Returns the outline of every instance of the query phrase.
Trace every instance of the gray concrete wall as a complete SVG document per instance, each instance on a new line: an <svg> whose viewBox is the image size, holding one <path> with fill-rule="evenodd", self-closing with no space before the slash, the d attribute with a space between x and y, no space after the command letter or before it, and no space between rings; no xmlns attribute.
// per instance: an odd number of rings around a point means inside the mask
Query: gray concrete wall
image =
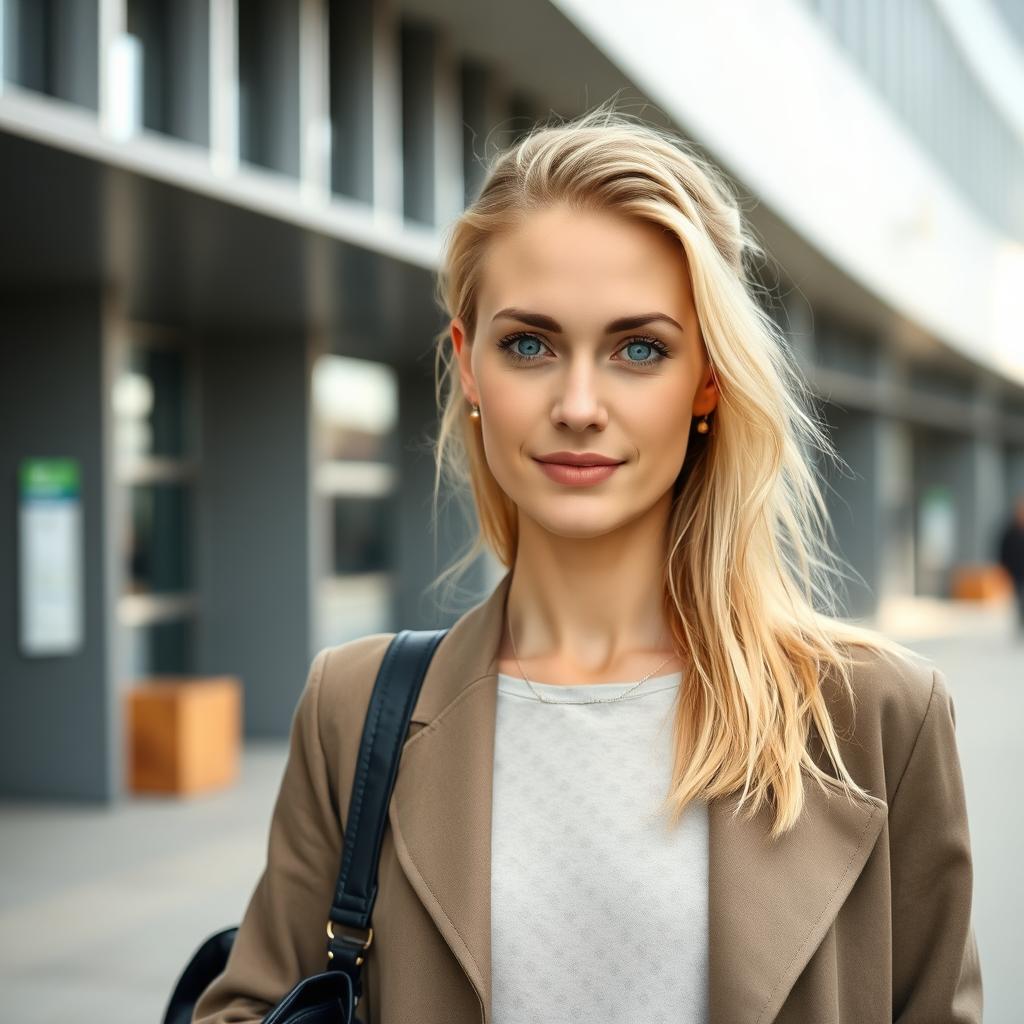
<svg viewBox="0 0 1024 1024"><path fill-rule="evenodd" d="M882 508L883 456L888 427L887 420L872 414L829 406L825 410L833 443L848 466L839 469L827 461L821 465L827 482L826 497L839 553L848 564L842 567L849 577L844 580L843 613L854 616L866 615L876 608L882 576L882 557L886 546L885 521Z"/></svg>
<svg viewBox="0 0 1024 1024"><path fill-rule="evenodd" d="M431 376L424 362L399 370L399 435L397 516L395 628L427 629L447 626L478 599L487 586L486 563L480 558L449 596L444 586L430 588L437 574L468 547L472 534L456 503L448 500L448 487L442 486L439 496L437 525L432 523L434 463L426 438L435 435L437 417Z"/></svg>
<svg viewBox="0 0 1024 1024"><path fill-rule="evenodd" d="M1006 456L1006 486L1007 500L1010 505L1017 496L1024 496L1024 446L1007 445ZM1009 515L1009 507L1004 511L1004 515Z"/></svg>
<svg viewBox="0 0 1024 1024"><path fill-rule="evenodd" d="M119 715L115 715L109 686L104 519L107 513L103 479L103 364L99 292L95 289L67 290L51 286L37 292L8 292L0 295L0 472L3 482L0 500L0 797L109 800L118 795L120 766ZM19 651L17 488L17 466L24 457L72 457L80 462L84 560L84 644L75 654L26 658Z"/></svg>
<svg viewBox="0 0 1024 1024"><path fill-rule="evenodd" d="M1007 497L1003 447L998 441L987 437L974 436L961 442L958 468L959 478L963 482L957 489L963 512L960 541L961 561L972 563L992 561L998 544L998 536L1007 505Z"/></svg>
<svg viewBox="0 0 1024 1024"><path fill-rule="evenodd" d="M197 523L199 620L197 642L197 670L201 673L236 673L244 684L245 708L244 728L246 736L285 736L313 654L310 648L311 590L308 550L310 533L309 394L308 347L303 338L280 333L247 335L207 337L201 349L200 485Z"/></svg>
<svg viewBox="0 0 1024 1024"><path fill-rule="evenodd" d="M985 437L918 428L914 432L914 511L917 518L923 493L931 486L943 486L951 494L954 512L954 548L951 569L959 565L991 562L995 557L1000 526L1008 510L1007 470L1002 445ZM952 578L950 571L930 572L918 565L916 593L948 596Z"/></svg>

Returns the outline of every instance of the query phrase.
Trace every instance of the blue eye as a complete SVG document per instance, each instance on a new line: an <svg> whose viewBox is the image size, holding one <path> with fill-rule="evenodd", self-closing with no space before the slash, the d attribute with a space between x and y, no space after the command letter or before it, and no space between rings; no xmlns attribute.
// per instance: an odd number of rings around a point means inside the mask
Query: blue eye
<svg viewBox="0 0 1024 1024"><path fill-rule="evenodd" d="M499 342L499 347L504 350L515 361L519 361L523 362L532 361L532 357L537 354L536 352L530 353L524 353L517 351L512 351L512 346L524 341L535 346L543 343L536 336L526 333L519 333L508 337Z"/></svg>
<svg viewBox="0 0 1024 1024"><path fill-rule="evenodd" d="M633 349L648 349L656 351L662 356L667 356L667 348L655 339L641 339L633 339L625 348L627 351ZM643 363L652 362L652 360L648 359L640 359L639 362ZM661 362L657 358L654 362Z"/></svg>
<svg viewBox="0 0 1024 1024"><path fill-rule="evenodd" d="M543 341L536 335L530 332L518 332L500 340L497 345L513 362L520 363L539 362L536 351L525 353L513 350L513 346L523 341L532 346L544 345ZM658 359L645 358L624 360L637 366L652 366L670 357L668 348L659 340L652 337L641 336L630 339L627 345L623 346L623 350L632 350L635 355L637 350L652 350L658 354Z"/></svg>

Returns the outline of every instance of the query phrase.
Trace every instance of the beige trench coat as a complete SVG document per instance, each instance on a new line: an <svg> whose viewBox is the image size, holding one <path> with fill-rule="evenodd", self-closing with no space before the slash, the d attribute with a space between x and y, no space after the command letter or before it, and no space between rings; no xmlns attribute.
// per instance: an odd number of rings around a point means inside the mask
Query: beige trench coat
<svg viewBox="0 0 1024 1024"><path fill-rule="evenodd" d="M828 679L846 766L872 796L849 801L840 793L827 796L808 779L805 810L796 827L774 844L768 840L769 811L750 822L729 816L736 797L709 804L709 1024L936 1024L981 1022L982 983L972 918L972 857L952 706L942 673L921 659L907 657L894 664L877 658L855 671L856 717ZM510 572L490 595L459 618L437 649L414 710L385 829L360 1016L369 1024L490 1024L490 824L498 652ZM196 1024L258 1022L302 976L325 970L326 919L338 868L356 754L372 687L391 634L381 632L323 650L315 657L293 718L288 759L270 823L267 862L244 914L226 969L204 990L193 1019Z"/></svg>

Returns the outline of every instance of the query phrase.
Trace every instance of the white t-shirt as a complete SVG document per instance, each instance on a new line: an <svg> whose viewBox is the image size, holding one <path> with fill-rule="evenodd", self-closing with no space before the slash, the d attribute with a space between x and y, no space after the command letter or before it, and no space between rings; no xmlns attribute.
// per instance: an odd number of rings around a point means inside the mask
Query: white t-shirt
<svg viewBox="0 0 1024 1024"><path fill-rule="evenodd" d="M669 790L672 757L671 736L673 707L682 672L650 678L622 701L595 704L578 702L619 696L636 682L560 686L531 681L538 691L565 704L541 703L521 677L498 674L492 815L491 934L493 1024L706 1024L708 1017L708 830L706 802L691 803L674 831L656 809Z"/></svg>

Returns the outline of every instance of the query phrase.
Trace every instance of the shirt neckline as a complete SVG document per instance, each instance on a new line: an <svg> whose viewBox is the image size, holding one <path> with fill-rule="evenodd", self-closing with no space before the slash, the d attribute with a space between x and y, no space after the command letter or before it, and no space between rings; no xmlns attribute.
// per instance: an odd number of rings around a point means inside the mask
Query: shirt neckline
<svg viewBox="0 0 1024 1024"><path fill-rule="evenodd" d="M524 697L538 703L537 692L565 704L589 704L596 698L608 699L617 697L636 686L636 680L617 682L560 685L540 682L531 679L529 685L523 677L498 672L498 688L500 692L512 696ZM624 697L621 703L640 699L647 695L677 688L681 684L683 672L678 671L649 678L630 697Z"/></svg>

